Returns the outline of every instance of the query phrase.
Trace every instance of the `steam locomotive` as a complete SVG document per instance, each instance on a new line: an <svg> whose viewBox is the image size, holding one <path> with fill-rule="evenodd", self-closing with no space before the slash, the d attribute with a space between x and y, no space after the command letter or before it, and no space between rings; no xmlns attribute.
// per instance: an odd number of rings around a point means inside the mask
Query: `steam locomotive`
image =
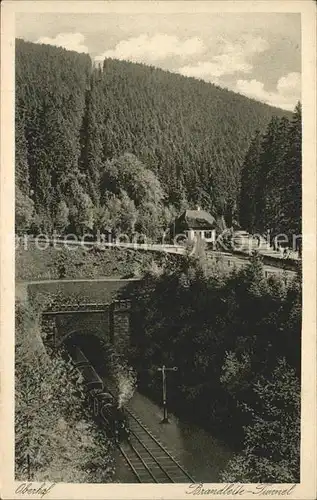
<svg viewBox="0 0 317 500"><path fill-rule="evenodd" d="M125 440L129 440L129 434L130 434L127 416L123 408L119 408L118 403L113 395L109 392L105 392L103 382L81 349L76 346L71 351L71 355L73 363L83 378L87 391L89 400L93 409L94 416L97 421L105 430L108 437L113 437L117 443Z"/></svg>

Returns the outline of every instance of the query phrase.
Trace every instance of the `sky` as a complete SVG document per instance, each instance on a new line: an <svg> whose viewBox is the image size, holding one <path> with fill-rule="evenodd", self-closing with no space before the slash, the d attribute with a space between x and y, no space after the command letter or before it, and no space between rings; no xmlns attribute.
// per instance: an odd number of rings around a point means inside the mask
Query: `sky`
<svg viewBox="0 0 317 500"><path fill-rule="evenodd" d="M127 14L119 13L97 14L48 14L22 13L16 15L16 37L37 43L44 43L63 47L67 49L89 54L96 63L102 61L107 57L152 65L166 70L206 81L280 108L292 111L301 96L301 45L300 14L281 13L211 13Z"/></svg>

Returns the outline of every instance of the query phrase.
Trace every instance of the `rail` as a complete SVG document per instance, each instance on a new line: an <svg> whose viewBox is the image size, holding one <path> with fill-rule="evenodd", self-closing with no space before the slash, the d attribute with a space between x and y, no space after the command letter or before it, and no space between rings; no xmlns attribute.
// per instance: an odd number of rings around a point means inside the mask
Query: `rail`
<svg viewBox="0 0 317 500"><path fill-rule="evenodd" d="M117 445L138 482L145 483L195 483L194 479L142 422L128 407L126 410L129 417L130 431L130 439L128 443L123 443Z"/></svg>

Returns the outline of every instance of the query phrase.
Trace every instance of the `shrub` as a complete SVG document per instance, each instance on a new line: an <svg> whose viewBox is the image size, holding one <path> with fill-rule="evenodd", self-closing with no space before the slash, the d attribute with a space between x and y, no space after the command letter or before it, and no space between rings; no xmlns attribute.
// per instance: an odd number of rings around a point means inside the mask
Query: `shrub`
<svg viewBox="0 0 317 500"><path fill-rule="evenodd" d="M261 377L253 384L254 400L255 404L251 407L246 404L245 411L251 415L251 423L245 427L245 438L243 452L232 459L227 466L226 470L222 473L222 482L240 482L251 483L255 482L272 483L292 483L299 482L300 464L300 384L295 372L286 362L285 359L280 359L271 377Z"/></svg>

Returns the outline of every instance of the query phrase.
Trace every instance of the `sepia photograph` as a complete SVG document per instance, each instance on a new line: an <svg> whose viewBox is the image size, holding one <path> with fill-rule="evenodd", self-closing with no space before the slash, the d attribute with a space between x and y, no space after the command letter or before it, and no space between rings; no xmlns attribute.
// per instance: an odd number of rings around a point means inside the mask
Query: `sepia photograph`
<svg viewBox="0 0 317 500"><path fill-rule="evenodd" d="M54 498L59 484L122 485L182 485L180 496L192 495L293 498L303 479L303 414L304 372L314 360L314 347L303 356L304 323L314 346L316 325L303 320L303 267L315 254L316 240L305 220L303 204L315 215L316 187L304 174L303 84L305 79L303 14L288 1L271 3L271 11L252 10L250 1L240 9L213 9L199 2L159 2L149 10L149 2L75 2L79 9L47 8L36 8L35 2L6 2L14 5L13 66L12 168L14 224L12 229L14 270L13 397L13 452L14 498ZM313 301L315 290L314 263L310 265ZM314 16L313 2L302 1L309 14ZM313 391L311 416L316 411ZM308 176L312 161L306 155Z"/></svg>

